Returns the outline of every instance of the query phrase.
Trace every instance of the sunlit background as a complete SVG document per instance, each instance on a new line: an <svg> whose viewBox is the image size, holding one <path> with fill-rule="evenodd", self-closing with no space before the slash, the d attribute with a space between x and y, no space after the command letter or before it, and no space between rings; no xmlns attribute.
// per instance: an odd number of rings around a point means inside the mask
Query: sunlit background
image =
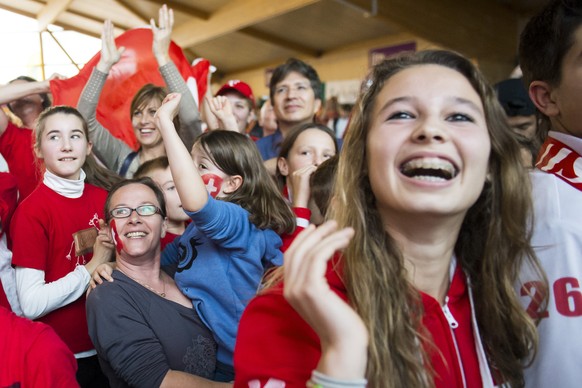
<svg viewBox="0 0 582 388"><path fill-rule="evenodd" d="M0 58L0 84L4 84L21 75L26 75L39 80L45 79L56 73L69 77L77 74L79 69L100 50L101 46L100 40L86 35L71 31L65 31L61 28L54 25L49 25L48 32L38 33L37 20L0 9L0 40L3 54Z"/></svg>

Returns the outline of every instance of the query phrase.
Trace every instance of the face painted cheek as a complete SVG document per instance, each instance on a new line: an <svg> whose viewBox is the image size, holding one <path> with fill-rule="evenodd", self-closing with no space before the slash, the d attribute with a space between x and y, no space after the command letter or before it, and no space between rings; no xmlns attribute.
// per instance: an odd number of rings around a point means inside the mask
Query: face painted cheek
<svg viewBox="0 0 582 388"><path fill-rule="evenodd" d="M117 226L116 225L115 220L111 220L110 225L113 240L114 240L116 248L117 253L119 254L123 248L123 244L120 238L120 236L117 230Z"/></svg>
<svg viewBox="0 0 582 388"><path fill-rule="evenodd" d="M216 197L221 190L221 189L223 182L222 178L216 175L212 174L205 174L200 177L202 178L207 190L209 194L212 198L216 198Z"/></svg>

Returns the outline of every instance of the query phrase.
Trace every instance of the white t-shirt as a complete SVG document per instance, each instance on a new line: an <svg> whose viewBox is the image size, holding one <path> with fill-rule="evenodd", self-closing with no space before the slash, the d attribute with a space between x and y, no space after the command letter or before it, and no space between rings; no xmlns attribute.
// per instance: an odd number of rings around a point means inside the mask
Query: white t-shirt
<svg viewBox="0 0 582 388"><path fill-rule="evenodd" d="M533 187L534 213L535 226L532 244L548 277L550 294L547 315L541 321L538 327L540 337L538 353L534 363L526 371L526 387L556 387L565 388L582 386L582 192L555 176L536 169L530 175ZM573 148L582 156L582 139L560 133L550 132L550 136ZM521 299L524 306L531 311L539 311L529 295L522 295ZM521 275L526 287L535 293L535 285L527 281L532 279L525 267Z"/></svg>

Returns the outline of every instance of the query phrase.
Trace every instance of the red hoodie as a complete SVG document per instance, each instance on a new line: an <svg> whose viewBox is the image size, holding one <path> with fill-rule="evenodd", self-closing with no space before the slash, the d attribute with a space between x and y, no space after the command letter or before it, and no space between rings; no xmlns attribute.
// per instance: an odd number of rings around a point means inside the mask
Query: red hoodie
<svg viewBox="0 0 582 388"><path fill-rule="evenodd" d="M283 287L280 285L252 300L245 311L240 322L234 357L235 372L236 376L235 387L271 388L288 387L304 387L320 358L320 343L317 335L286 301L282 294ZM421 293L425 311L422 321L432 336L435 347L427 347L435 374L435 388L482 387L485 380L487 386L492 386L491 376L487 366L480 341L475 341L474 334L476 327L472 314L471 304L466 279L459 267L454 272L448 293L446 306L450 312L450 324L444 312L445 308L429 295ZM345 287L330 261L327 274L328 281L332 289L347 302L347 295ZM485 372L485 378L481 377L479 355L481 356L481 367Z"/></svg>

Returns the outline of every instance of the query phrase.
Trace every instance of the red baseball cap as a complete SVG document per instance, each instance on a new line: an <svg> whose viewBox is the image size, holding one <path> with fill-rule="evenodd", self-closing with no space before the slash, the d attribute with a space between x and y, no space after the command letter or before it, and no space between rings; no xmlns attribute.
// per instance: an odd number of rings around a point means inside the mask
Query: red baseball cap
<svg viewBox="0 0 582 388"><path fill-rule="evenodd" d="M253 105L255 104L254 97L251 87L246 83L242 81L238 80L230 80L220 88L216 94L216 96L223 95L230 91L234 91L239 93L244 97L251 100Z"/></svg>

